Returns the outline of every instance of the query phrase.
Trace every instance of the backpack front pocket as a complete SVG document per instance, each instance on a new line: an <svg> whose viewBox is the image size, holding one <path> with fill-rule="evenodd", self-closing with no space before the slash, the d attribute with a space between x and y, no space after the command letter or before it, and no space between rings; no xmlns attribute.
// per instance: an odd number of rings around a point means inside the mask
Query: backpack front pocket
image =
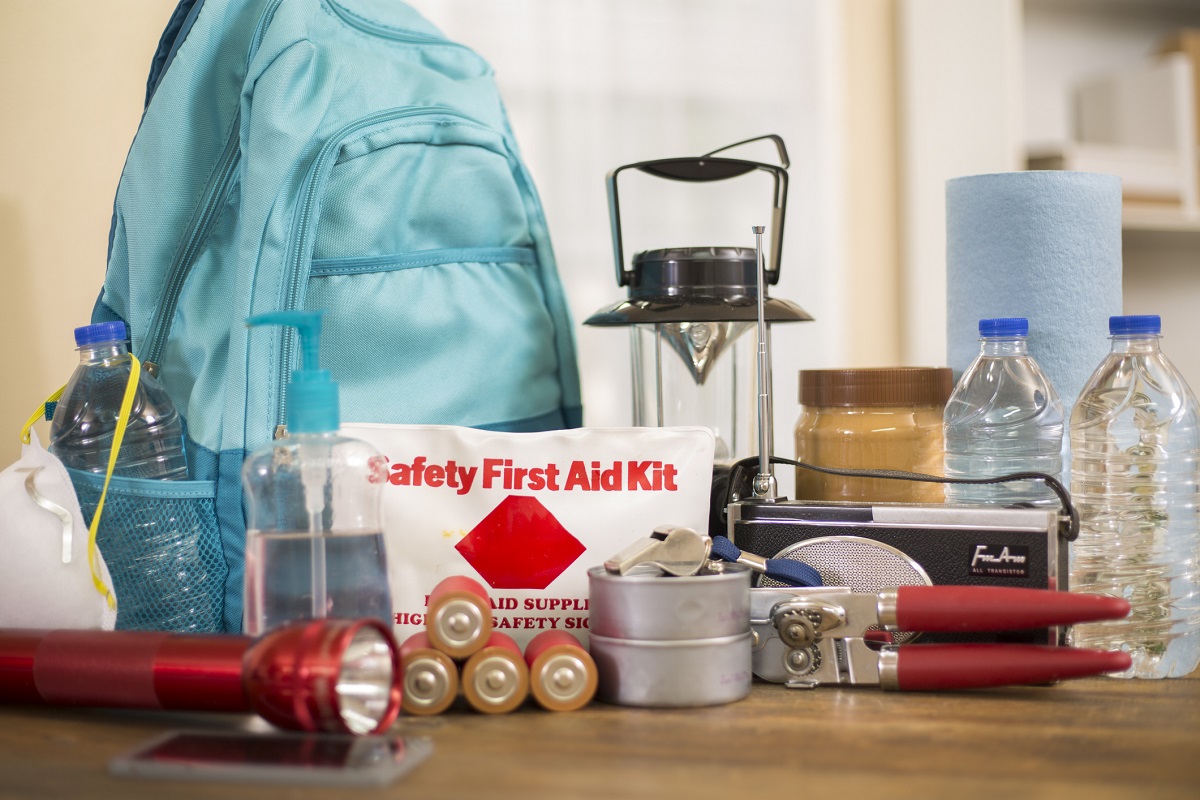
<svg viewBox="0 0 1200 800"><path fill-rule="evenodd" d="M501 134L443 108L404 108L378 114L345 127L322 147L305 182L293 232L284 307L326 311L320 359L342 387L342 419L392 423L431 422L519 430L564 427L555 322L550 314L529 219L533 202L515 176L515 160ZM284 333L279 376L293 367L294 336ZM286 419L286 396L280 396L277 424Z"/></svg>
<svg viewBox="0 0 1200 800"><path fill-rule="evenodd" d="M536 273L536 254L530 247L423 251L398 257L314 262L309 284L308 307L326 309L321 359L341 385L342 419L391 423L450 422L461 425L509 430L542 430L562 426L553 323L545 308Z"/></svg>

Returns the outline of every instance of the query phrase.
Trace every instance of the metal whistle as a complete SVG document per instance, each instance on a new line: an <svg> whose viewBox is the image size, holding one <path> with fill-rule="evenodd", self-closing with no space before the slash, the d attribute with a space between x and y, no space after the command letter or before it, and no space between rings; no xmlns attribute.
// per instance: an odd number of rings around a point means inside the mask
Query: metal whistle
<svg viewBox="0 0 1200 800"><path fill-rule="evenodd" d="M654 567L672 576L685 576L698 574L708 563L712 545L712 539L689 528L669 526L659 526L650 537L637 540L603 563L605 570L610 574L625 575L638 568Z"/></svg>

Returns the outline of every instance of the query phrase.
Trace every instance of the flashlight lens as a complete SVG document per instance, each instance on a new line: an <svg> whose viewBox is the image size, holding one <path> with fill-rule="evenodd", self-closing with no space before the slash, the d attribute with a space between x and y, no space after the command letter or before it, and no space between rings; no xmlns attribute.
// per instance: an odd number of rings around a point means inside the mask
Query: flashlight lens
<svg viewBox="0 0 1200 800"><path fill-rule="evenodd" d="M364 627L355 632L344 653L336 688L341 719L352 733L361 735L376 731L382 719L388 714L392 700L393 675L392 648L380 631L371 627Z"/></svg>

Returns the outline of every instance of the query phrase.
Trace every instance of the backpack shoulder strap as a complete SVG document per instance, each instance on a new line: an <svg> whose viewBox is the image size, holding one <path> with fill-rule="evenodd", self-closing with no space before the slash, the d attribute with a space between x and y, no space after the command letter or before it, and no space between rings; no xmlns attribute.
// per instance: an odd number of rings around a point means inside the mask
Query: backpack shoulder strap
<svg viewBox="0 0 1200 800"><path fill-rule="evenodd" d="M147 86L145 104L148 106L162 77L191 28L205 0L180 0L165 28L152 61Z"/></svg>

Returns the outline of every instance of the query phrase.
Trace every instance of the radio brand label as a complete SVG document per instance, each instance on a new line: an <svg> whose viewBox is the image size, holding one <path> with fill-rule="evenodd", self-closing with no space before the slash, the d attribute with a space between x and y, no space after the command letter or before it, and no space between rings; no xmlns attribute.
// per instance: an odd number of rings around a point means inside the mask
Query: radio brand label
<svg viewBox="0 0 1200 800"><path fill-rule="evenodd" d="M1029 547L1022 545L998 545L978 544L973 547L969 567L969 574L973 576L1025 578L1029 576Z"/></svg>

